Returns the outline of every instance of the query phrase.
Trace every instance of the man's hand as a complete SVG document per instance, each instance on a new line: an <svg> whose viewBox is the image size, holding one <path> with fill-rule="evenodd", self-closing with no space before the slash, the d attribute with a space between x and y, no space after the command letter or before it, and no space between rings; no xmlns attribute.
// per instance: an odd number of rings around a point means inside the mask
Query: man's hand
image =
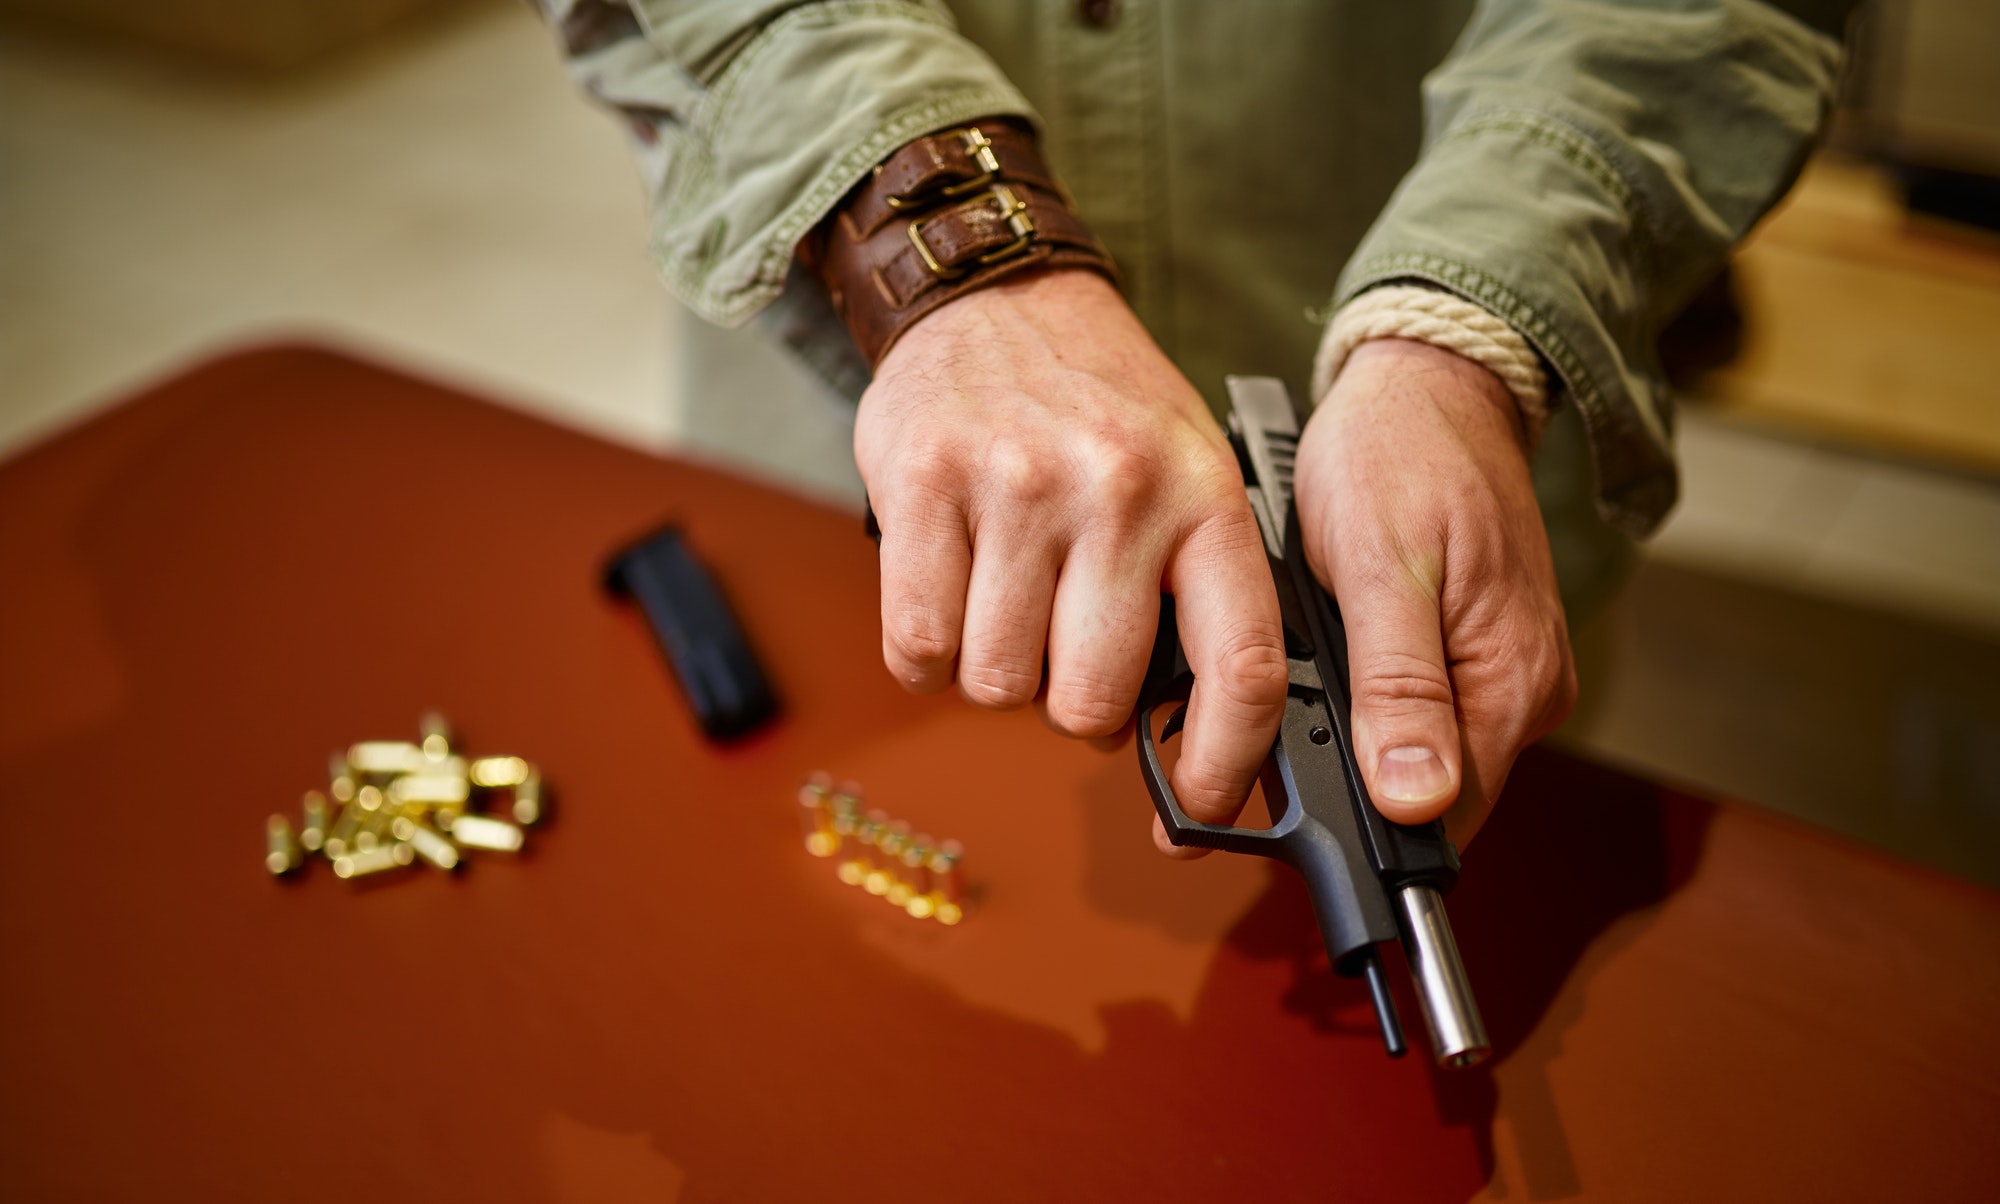
<svg viewBox="0 0 2000 1204"><path fill-rule="evenodd" d="M1035 700L1048 658L1043 717L1057 731L1079 738L1112 737L1128 723L1155 638L1162 590L1175 596L1180 635L1196 680L1173 787L1191 817L1221 823L1236 815L1275 736L1287 683L1280 622L1261 538L1228 443L1199 395L1152 341L1111 285L1093 272L1038 272L957 298L913 325L884 357L857 413L855 454L880 524L884 661L906 689L932 693L953 683L975 705L1004 711Z"/></svg>
<svg viewBox="0 0 2000 1204"><path fill-rule="evenodd" d="M1524 451L1518 409L1504 386L1486 370L1450 352L1408 340L1366 342L1354 351L1303 434L1296 462L1297 501L1309 562L1337 599L1348 637L1355 746L1361 769L1377 807L1391 820L1414 823L1445 816L1452 837L1463 845L1485 820L1519 751L1557 726L1573 706L1576 688L1563 610Z"/></svg>

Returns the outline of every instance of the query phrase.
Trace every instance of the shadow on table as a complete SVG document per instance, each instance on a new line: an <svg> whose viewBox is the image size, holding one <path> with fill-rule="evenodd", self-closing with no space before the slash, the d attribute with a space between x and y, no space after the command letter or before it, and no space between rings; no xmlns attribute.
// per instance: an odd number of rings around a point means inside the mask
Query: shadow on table
<svg viewBox="0 0 2000 1204"><path fill-rule="evenodd" d="M1448 1126L1469 1128L1488 1182L1495 1172L1494 1126L1500 1102L1494 1069L1507 1064L1509 1121L1529 1200L1569 1197L1583 1189L1545 1076L1584 994L1564 987L1611 952L1600 939L1622 919L1655 907L1689 880L1699 860L1714 807L1545 746L1524 753L1507 786L1506 797L1468 856L1463 880L1450 899L1451 920L1492 1041L1492 1056L1478 1068L1457 1072L1430 1067L1440 1120ZM1292 959L1298 974L1284 1006L1326 1032L1373 1031L1360 984L1331 974L1302 882L1294 873L1274 873L1271 887L1229 935L1230 944L1253 959ZM1399 977L1398 1001L1415 1057L1425 1057L1427 1041L1414 997ZM1621 945L1637 931L1629 927L1616 938Z"/></svg>
<svg viewBox="0 0 2000 1204"><path fill-rule="evenodd" d="M648 796L619 820L620 778L653 774L659 762L602 736L607 717L640 704L592 659L598 600L574 551L660 502L662 467L422 385L318 353L279 352L225 361L9 469L18 511L57 535L25 559L42 593L0 592L34 656L13 663L24 697L64 718L8 767L20 796L85 800L42 819L51 857L28 859L6 878L6 962L33 991L0 992L6 1007L9 1171L36 1151L30 1174L128 1196L167 1180L183 1195L329 1196L347 1189L339 1177L302 1175L293 1136L325 1115L426 1117L370 1169L375 1199L658 1198L679 1183L701 1198L873 1198L885 1182L1012 1191L1012 1198L1464 1199L1492 1178L1499 1091L1490 1068L1424 1079L1369 1047L1360 988L1330 974L1298 879L1280 869L1230 931L1186 1016L1156 999L1108 1008L1108 1048L1087 1052L1064 1032L976 1005L881 958L845 907L810 907L787 885L800 853L762 856L764 837L790 845L789 819L741 821L666 872L682 832ZM1507 1085L1506 1118L1531 1199L1573 1191L1578 1176L1550 1097L1519 1098L1555 1055L1607 933L1675 892L1697 864L1713 808L1553 751L1525 755L1450 905ZM206 840L163 858L153 814L248 816L314 757L285 733L346 731L377 713L407 716L438 681L529 728L585 800L538 861L356 895L322 876L280 898L257 866L256 847ZM1107 759L1091 824L1090 904L1213 950L1210 905L1137 837L1145 808L1129 758ZM471 606L444 584L408 591L328 589L327 549L360 532L377 534L381 580L472 581L486 545L456 540L459 562L397 537L415 512L444 532L503 533L525 562L576 568L527 580L504 607ZM321 1074L307 1091L271 1091L272 1053L381 1013L387 988L399 1016L448 1018L423 1074ZM159 767L247 730L227 791ZM565 504L497 499L483 483L563 460ZM691 797L736 798L754 774L690 757L683 786ZM792 541L769 554L803 564L835 520L799 513L770 525ZM425 493L412 493L374 448L434 447ZM520 670L489 651L519 645L537 657L551 694L517 699ZM856 1133L888 1141L894 1180L857 1161ZM1416 1123L1433 1100L1443 1127L1464 1129L1471 1151ZM1307 1024L1363 1036L1300 1042ZM379 463L380 480L353 487L352 465ZM870 722L904 722L899 693ZM348 488L299 488L340 471ZM711 825L763 812L719 807Z"/></svg>

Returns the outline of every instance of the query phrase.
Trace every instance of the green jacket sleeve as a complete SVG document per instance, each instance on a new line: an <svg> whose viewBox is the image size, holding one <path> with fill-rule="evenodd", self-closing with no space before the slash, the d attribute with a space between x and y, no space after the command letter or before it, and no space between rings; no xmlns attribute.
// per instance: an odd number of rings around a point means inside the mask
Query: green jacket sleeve
<svg viewBox="0 0 2000 1204"><path fill-rule="evenodd" d="M1630 535L1650 534L1676 499L1670 400L1654 347L1659 331L1793 181L1831 103L1841 51L1836 40L1771 7L1745 0L1685 0L1651 3L1604 0L1486 0L1446 61L1425 80L1426 148L1350 260L1336 292L1335 308L1369 287L1396 279L1420 279L1456 291L1508 320L1552 365L1589 431L1599 514Z"/></svg>
<svg viewBox="0 0 2000 1204"><path fill-rule="evenodd" d="M796 244L873 165L919 134L984 115L1033 115L1028 105L989 57L958 34L942 4L899 0L540 0L545 15L565 46L572 75L586 92L627 117L653 199L653 257L666 284L682 301L711 322L739 326L783 291Z"/></svg>

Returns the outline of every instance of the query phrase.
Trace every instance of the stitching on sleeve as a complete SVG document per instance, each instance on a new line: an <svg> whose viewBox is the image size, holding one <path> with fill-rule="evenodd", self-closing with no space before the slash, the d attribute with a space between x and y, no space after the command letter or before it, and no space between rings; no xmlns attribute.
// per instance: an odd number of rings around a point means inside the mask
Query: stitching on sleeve
<svg viewBox="0 0 2000 1204"><path fill-rule="evenodd" d="M1440 140L1439 146L1488 134L1508 135L1554 151L1601 187L1628 217L1634 254L1631 259L1639 277L1650 284L1654 278L1655 222L1643 196L1613 164L1611 158L1587 131L1556 115L1532 109L1502 109L1480 112L1452 126Z"/></svg>
<svg viewBox="0 0 2000 1204"><path fill-rule="evenodd" d="M825 27L860 17L877 17L948 30L952 27L929 9L891 0L831 0L827 2L792 9L770 23L731 61L711 87L704 114L715 113L715 126L697 131L702 137L721 141L726 117L735 110L731 102L749 73L776 49L781 35L802 24Z"/></svg>
<svg viewBox="0 0 2000 1204"><path fill-rule="evenodd" d="M1023 113L1020 97L1010 90L982 88L935 98L890 120L822 169L811 187L784 209L759 240L765 246L749 281L724 293L710 287L713 259L670 253L663 236L657 232L653 241L655 261L663 278L708 319L733 325L753 312L782 286L797 242L868 169L898 147L927 130L992 113ZM661 198L660 209L669 209L710 180L713 162L705 142L691 138L689 149L696 152L686 179L670 198Z"/></svg>

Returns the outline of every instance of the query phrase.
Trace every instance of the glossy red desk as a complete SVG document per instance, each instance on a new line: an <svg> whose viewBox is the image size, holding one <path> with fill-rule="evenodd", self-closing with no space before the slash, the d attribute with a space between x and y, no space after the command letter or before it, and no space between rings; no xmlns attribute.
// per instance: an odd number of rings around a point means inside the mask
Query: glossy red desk
<svg viewBox="0 0 2000 1204"><path fill-rule="evenodd" d="M901 694L879 666L874 554L857 521L701 468L624 451L442 388L319 350L280 347L216 361L0 465L0 773L8 824L0 909L0 1197L22 1200L1429 1200L2000 1199L2000 899L1749 809L1705 801L1542 749L1523 760L1451 906L1497 1050L1488 1067L1453 1074L1383 1057L1362 994L1327 972L1302 893L1286 870L1235 858L1169 864L1148 848L1148 806L1130 750L1109 756L1047 736L1034 721ZM471 747L538 759L558 794L555 817L520 859L480 855L458 876L416 869L392 881L270 880L260 864L262 818L321 782L327 751L361 737L403 737L432 705L451 715ZM665 518L678 518L737 604L787 706L769 733L721 752L699 741L641 625L597 590L601 555ZM911 920L846 886L800 848L790 798L801 774L820 767L862 780L882 806L966 842L983 903L955 930Z"/></svg>

